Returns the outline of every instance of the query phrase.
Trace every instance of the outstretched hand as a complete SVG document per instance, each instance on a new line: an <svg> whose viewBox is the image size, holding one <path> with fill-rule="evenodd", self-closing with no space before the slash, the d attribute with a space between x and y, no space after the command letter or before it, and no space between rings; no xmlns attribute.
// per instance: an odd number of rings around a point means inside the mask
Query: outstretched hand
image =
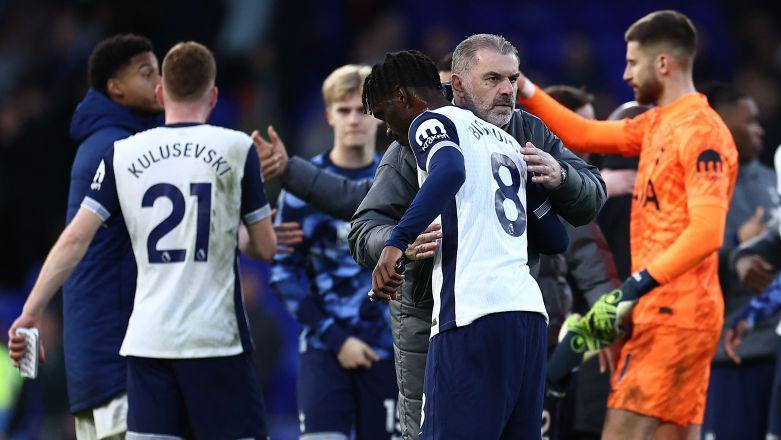
<svg viewBox="0 0 781 440"><path fill-rule="evenodd" d="M258 130L252 132L251 137L261 162L261 167L264 180L268 181L282 175L287 168L289 158L284 143L275 130L270 124L267 129L269 141L263 138Z"/></svg>

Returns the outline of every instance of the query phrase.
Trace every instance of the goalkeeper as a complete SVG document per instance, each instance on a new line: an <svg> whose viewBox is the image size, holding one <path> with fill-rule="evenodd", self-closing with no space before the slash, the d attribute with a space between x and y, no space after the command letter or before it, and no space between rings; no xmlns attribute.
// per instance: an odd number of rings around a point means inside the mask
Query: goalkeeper
<svg viewBox="0 0 781 440"><path fill-rule="evenodd" d="M639 301L632 311L632 334L623 348L613 377L603 438L698 437L703 418L711 356L715 353L723 317L723 302L718 276L717 251L722 244L726 214L737 174L737 152L731 134L719 116L693 87L692 68L697 45L695 28L687 17L675 11L657 11L638 20L626 31L627 50L624 80L631 86L638 102L657 106L636 118L619 121L587 121L561 106L524 77L518 79L520 102L538 116L574 151L640 156L631 212L631 252L634 274L618 289L602 297L583 318L571 317L567 323L570 331L550 362L548 379L556 382L583 353L609 345L619 332L618 318L635 301Z"/></svg>

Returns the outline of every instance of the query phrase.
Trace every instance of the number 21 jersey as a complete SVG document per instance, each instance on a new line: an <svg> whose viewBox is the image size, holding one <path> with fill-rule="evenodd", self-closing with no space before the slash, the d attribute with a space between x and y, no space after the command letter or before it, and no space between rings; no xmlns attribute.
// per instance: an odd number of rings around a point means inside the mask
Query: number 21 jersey
<svg viewBox="0 0 781 440"><path fill-rule="evenodd" d="M442 148L455 148L463 154L466 174L464 183L440 217L443 237L439 251L435 257L432 284L434 299L431 336L454 327L466 325L487 314L509 311L525 311L538 312L547 317L540 289L530 273L528 265L526 210L526 167L517 141L503 130L478 118L470 111L452 106L447 106L420 114L413 122L409 131L409 142L417 160L419 181L422 186L427 177L429 160Z"/></svg>
<svg viewBox="0 0 781 440"><path fill-rule="evenodd" d="M251 349L252 344L244 311L237 267L237 239L240 220L250 225L271 215L263 189L258 158L250 138L244 133L203 124L175 124L149 130L116 142L99 166L89 192L81 205L105 220L121 212L128 229L138 269L138 277L133 310L120 354L156 358L197 358L235 355Z"/></svg>

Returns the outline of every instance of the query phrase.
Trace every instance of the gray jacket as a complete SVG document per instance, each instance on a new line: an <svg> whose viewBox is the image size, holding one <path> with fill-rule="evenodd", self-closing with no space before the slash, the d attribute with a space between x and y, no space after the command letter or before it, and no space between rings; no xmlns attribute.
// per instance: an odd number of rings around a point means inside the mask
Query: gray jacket
<svg viewBox="0 0 781 440"><path fill-rule="evenodd" d="M725 306L725 329L756 293L745 288L739 281L734 267L729 264L730 254L739 246L737 232L741 225L753 216L757 207L764 207L766 221L780 202L776 189L776 176L772 170L756 161L740 164L735 187L728 211L723 245L719 252L719 275ZM778 318L763 321L757 324L750 337L745 340L738 349L738 354L745 359L774 358L781 339L774 333ZM714 363L732 363L725 353L722 339L713 360ZM722 338L726 332L722 330Z"/></svg>
<svg viewBox="0 0 781 440"><path fill-rule="evenodd" d="M406 280L401 289L401 301L391 301L391 318L399 391L398 412L404 439L417 438L419 426L422 389L433 302L430 283L432 268L432 260L410 262L405 269ZM372 187L353 217L349 241L352 254L361 265L373 268L393 228L407 210L419 189L416 162L410 150L394 142L387 151L379 167ZM522 146L527 140L550 154L567 168L568 176L562 187L551 192L551 200L555 211L573 225L583 225L593 220L606 200L605 186L596 167L590 166L564 147L560 140L535 116L519 110L515 112L508 126L504 127ZM536 266L537 257L533 237L529 237L529 251L530 265Z"/></svg>
<svg viewBox="0 0 781 440"><path fill-rule="evenodd" d="M355 181L343 176L322 169L308 161L294 156L289 159L287 168L280 179L283 188L295 196L305 201L316 210L327 214L333 217L349 221L368 192L372 184L370 179Z"/></svg>

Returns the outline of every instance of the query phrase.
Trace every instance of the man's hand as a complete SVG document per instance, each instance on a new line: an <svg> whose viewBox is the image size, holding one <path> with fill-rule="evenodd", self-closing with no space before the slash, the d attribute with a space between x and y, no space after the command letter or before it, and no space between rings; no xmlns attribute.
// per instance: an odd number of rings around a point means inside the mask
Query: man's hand
<svg viewBox="0 0 781 440"><path fill-rule="evenodd" d="M284 143L279 137L273 126L269 125L267 130L270 142L265 140L260 134L258 130L253 131L251 136L260 160L262 172L265 182L273 179L283 174L287 168L289 158Z"/></svg>
<svg viewBox="0 0 781 440"><path fill-rule="evenodd" d="M747 320L744 319L739 321L735 327L727 330L724 340L724 344L725 352L731 360L737 364L741 364L741 358L737 355L736 351L745 337L751 330L751 326Z"/></svg>
<svg viewBox="0 0 781 440"><path fill-rule="evenodd" d="M528 165L527 170L533 174L532 181L536 183L540 183L545 188L549 190L558 188L562 183L561 164L548 153L535 147L531 142L527 142L525 146L521 150L524 159Z"/></svg>
<svg viewBox="0 0 781 440"><path fill-rule="evenodd" d="M600 373L610 372L611 376L615 370L616 360L619 358L621 349L626 341L625 339L620 339L609 346L603 349L599 353L599 367Z"/></svg>
<svg viewBox="0 0 781 440"><path fill-rule="evenodd" d="M636 181L637 171L628 169L624 170L617 170L605 169L600 171L606 186L608 197L612 197L624 195L631 195Z"/></svg>
<svg viewBox="0 0 781 440"><path fill-rule="evenodd" d="M289 254L294 252L292 245L299 244L303 241L304 233L298 222L285 222L273 226L275 234L277 238L277 254Z"/></svg>
<svg viewBox="0 0 781 440"><path fill-rule="evenodd" d="M752 254L741 256L736 262L736 272L741 283L747 288L755 292L763 292L773 280L773 266L758 255Z"/></svg>
<svg viewBox="0 0 781 440"><path fill-rule="evenodd" d="M420 260L434 257L435 251L439 246L439 242L438 240L442 238L441 225L436 223L431 223L424 232L420 234L414 242L408 246L405 255L408 260Z"/></svg>
<svg viewBox="0 0 781 440"><path fill-rule="evenodd" d="M340 349L337 356L339 362L342 367L346 369L353 369L361 367L367 368L371 368L372 363L380 360L377 354L371 348L371 347L359 339L351 336L345 340Z"/></svg>
<svg viewBox="0 0 781 440"><path fill-rule="evenodd" d="M764 208L760 206L756 208L754 215L741 225L738 230L737 234L739 242L743 243L759 235L764 231L765 227L762 222L762 218L764 214Z"/></svg>
<svg viewBox="0 0 781 440"><path fill-rule="evenodd" d="M374 293L373 298L384 300L396 299L396 290L403 284L404 276L397 273L395 269L399 260L403 255L401 250L392 246L385 246L379 258L377 265L372 274L372 290Z"/></svg>
<svg viewBox="0 0 781 440"><path fill-rule="evenodd" d="M9 356L14 366L18 368L20 362L26 353L26 348L25 337L20 335L16 335L17 328L40 328L42 316L38 314L33 314L23 311L21 315L17 318L11 326L8 332L8 341ZM39 341L39 360L45 363L45 353L42 341Z"/></svg>

